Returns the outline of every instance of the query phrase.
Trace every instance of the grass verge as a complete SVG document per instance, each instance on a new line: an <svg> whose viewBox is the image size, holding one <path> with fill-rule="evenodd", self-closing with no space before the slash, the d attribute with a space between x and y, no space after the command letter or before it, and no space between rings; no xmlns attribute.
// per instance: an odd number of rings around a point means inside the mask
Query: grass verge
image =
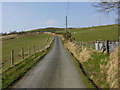
<svg viewBox="0 0 120 90"><path fill-rule="evenodd" d="M76 65L79 72L81 72L82 70L83 75L81 73L81 76L82 76L85 75L90 82L87 82L89 81L83 79L83 81L86 85L84 86L88 86L85 88L94 88L90 86L91 82L94 86L94 87L98 89L103 88L110 88L108 80L109 77L107 77L111 75L109 74L108 76L108 72L109 66L108 68L108 63L110 60L110 56L107 54L102 52L92 51L92 50L87 48L87 50L83 49L81 53L80 49L81 50L79 47L79 51L80 52L76 51L78 48L75 49L75 51L68 47L68 50L70 54L74 59L75 65ZM89 58L84 56L84 55L88 56L86 55L88 54ZM89 50L89 53L86 53L84 52L88 52ZM81 71L79 70L80 68L81 70ZM89 55L90 52L90 57ZM82 79L83 78L85 77L82 77ZM67 45L66 46L67 48Z"/></svg>
<svg viewBox="0 0 120 90"><path fill-rule="evenodd" d="M35 54L30 56L30 57L27 58L23 61L18 64L14 65L16 66L11 67L2 73L2 88L5 89L12 85L17 81L22 78L22 77L26 75L26 73L30 71L30 69L38 63L52 48L53 44L53 41L49 48L46 48L48 49L41 52L35 53Z"/></svg>
<svg viewBox="0 0 120 90"><path fill-rule="evenodd" d="M90 83L92 82L88 79L88 77L83 74L85 73L83 73L81 68L80 67L80 63L78 61L68 49L66 47L66 49L70 55L72 57L78 71L82 79L83 83L84 84L86 88L95 88L93 89L97 88L92 84L94 83Z"/></svg>
<svg viewBox="0 0 120 90"><path fill-rule="evenodd" d="M102 53L104 52L98 52L94 53L91 57L92 58L90 58L85 62L81 64L83 65L86 72L87 72L88 76L92 78L93 81L94 79L94 81L97 85L98 87L103 88L110 88L109 84L105 81L107 81L108 74L107 76L107 71L106 66L108 63L108 61L110 61L109 55L107 54Z"/></svg>

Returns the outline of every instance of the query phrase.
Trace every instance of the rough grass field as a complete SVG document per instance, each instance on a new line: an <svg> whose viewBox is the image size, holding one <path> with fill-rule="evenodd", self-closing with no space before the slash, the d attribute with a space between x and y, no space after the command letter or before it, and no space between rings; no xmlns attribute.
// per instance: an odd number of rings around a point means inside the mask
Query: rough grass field
<svg viewBox="0 0 120 90"><path fill-rule="evenodd" d="M27 72L30 71L31 68L37 64L37 61L38 63L41 59L42 58L52 49L53 43L54 42L50 43L49 48L47 48L43 51L42 52L38 52L30 56L23 61L19 63L12 67L11 67L8 69L4 71L3 70L2 79L2 88L6 90L6 88L11 87L12 87L13 83L14 85L16 81L20 79L25 75L26 75Z"/></svg>
<svg viewBox="0 0 120 90"><path fill-rule="evenodd" d="M68 29L68 30L71 34L73 38L75 38L76 41L86 41L101 40L107 40L118 41L118 25L117 24L115 25L111 25L99 26L84 28L76 29L72 28L74 29ZM65 31L56 31L59 32L65 33Z"/></svg>
<svg viewBox="0 0 120 90"><path fill-rule="evenodd" d="M33 33L35 34L31 33L33 34L28 34L24 35L21 37L13 39L9 39L9 40L3 42L2 45L2 63L3 67L2 68L3 70L9 67L10 67L11 51L13 48L15 56L14 58L14 62L16 63L20 61L21 59L21 51L23 47L24 49L25 54L27 51L28 53L28 45L30 48L30 50L31 54L34 50L33 48L35 44L35 49L38 50L38 46L40 43L40 48L43 48L43 46L47 40L51 37L53 36L51 35L45 34L41 34Z"/></svg>

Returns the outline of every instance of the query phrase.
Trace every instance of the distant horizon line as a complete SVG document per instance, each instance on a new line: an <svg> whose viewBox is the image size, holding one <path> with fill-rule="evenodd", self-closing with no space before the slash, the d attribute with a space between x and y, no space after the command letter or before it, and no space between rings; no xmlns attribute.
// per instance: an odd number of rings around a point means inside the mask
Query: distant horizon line
<svg viewBox="0 0 120 90"><path fill-rule="evenodd" d="M62 27L52 26L45 26L47 27L42 27L29 29L25 30L13 30L17 32L26 31L30 31L34 30L39 29L52 28L64 28L66 27ZM68 26L68 28L80 28L78 29L82 28L91 27L97 26L101 26L112 25L118 25L116 24L101 24L103 25L98 25L86 26L74 27L75 26L71 27L73 26ZM4 32L3 31L1 32L0 33L9 33L14 31Z"/></svg>

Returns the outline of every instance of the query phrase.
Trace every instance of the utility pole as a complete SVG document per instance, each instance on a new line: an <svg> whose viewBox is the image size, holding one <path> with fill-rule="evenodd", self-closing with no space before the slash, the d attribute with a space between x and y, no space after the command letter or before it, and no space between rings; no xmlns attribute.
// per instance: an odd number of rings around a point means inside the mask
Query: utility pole
<svg viewBox="0 0 120 90"><path fill-rule="evenodd" d="M67 38L67 15L66 17L66 40Z"/></svg>

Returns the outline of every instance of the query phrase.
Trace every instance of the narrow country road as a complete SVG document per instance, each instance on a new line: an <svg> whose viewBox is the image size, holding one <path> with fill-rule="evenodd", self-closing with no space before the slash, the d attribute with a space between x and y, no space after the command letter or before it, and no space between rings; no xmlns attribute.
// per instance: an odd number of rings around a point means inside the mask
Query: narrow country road
<svg viewBox="0 0 120 90"><path fill-rule="evenodd" d="M56 37L54 43L52 50L41 60L40 61L29 73L14 86L14 88L85 88L82 82L82 80L71 57L65 49L62 42L61 37Z"/></svg>

